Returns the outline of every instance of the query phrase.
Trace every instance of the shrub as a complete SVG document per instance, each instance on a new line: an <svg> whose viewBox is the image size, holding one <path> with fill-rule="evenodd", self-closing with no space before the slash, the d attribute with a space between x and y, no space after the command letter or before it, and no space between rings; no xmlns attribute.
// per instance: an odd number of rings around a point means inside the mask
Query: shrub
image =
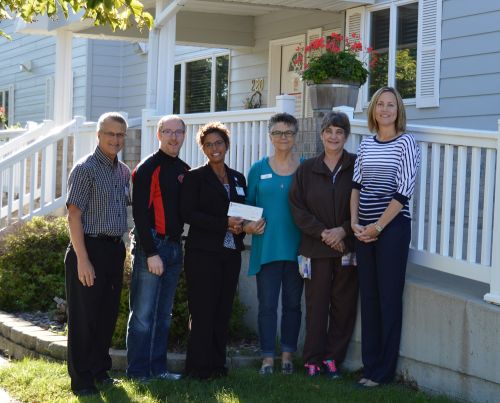
<svg viewBox="0 0 500 403"><path fill-rule="evenodd" d="M179 279L174 301L171 324L169 332L169 348L175 346L181 348L185 348L187 343L189 316L187 297L187 291L185 275L183 270ZM127 324L129 313L129 293L131 274L130 263L125 265L124 280L121 298L119 314L112 344L116 348L125 348L126 344L126 338ZM247 309L236 294L233 306L233 310L229 328L229 340L237 340L247 337L250 331L244 323L243 319Z"/></svg>
<svg viewBox="0 0 500 403"><path fill-rule="evenodd" d="M25 311L48 311L56 308L53 300L55 296L65 297L65 280L64 257L69 241L69 233L65 217L53 218L35 217L30 221L17 224L11 227L8 233L0 241L0 309L8 312ZM189 318L185 277L182 272L177 288L169 337L169 345L185 347L187 340ZM123 285L117 321L112 343L113 348L125 348L125 342L129 310L129 292L131 276L131 257L127 249ZM236 296L234 304L229 333L230 339L240 339L249 333L242 321L246 309Z"/></svg>
<svg viewBox="0 0 500 403"><path fill-rule="evenodd" d="M69 240L69 232L64 218L50 218L34 217L31 221L14 226L0 243L0 309L10 312L17 311L33 311L38 310L45 311L54 307L53 297L65 295L64 278L64 256Z"/></svg>

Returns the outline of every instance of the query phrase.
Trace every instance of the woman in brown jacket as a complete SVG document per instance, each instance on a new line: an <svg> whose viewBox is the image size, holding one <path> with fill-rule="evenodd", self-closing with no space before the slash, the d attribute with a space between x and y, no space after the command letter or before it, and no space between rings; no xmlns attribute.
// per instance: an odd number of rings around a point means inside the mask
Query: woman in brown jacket
<svg viewBox="0 0 500 403"><path fill-rule="evenodd" d="M337 366L344 360L348 344L355 324L358 293L357 269L354 262L353 247L354 241L350 223L349 203L352 186L353 169L356 156L344 150L344 146L350 131L350 123L346 114L337 112L331 112L324 116L321 127L321 137L324 147L324 152L300 165L293 180L289 196L292 214L297 225L302 232L302 238L299 253L311 259L311 278L305 281L306 315L306 337L303 352L304 363L309 376L319 375L322 367L327 376L333 379L340 377Z"/></svg>

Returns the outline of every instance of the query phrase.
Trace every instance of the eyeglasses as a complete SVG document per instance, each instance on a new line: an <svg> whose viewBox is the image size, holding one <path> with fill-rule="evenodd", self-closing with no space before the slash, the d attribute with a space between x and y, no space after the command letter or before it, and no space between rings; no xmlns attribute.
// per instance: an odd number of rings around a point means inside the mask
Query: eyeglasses
<svg viewBox="0 0 500 403"><path fill-rule="evenodd" d="M185 130L181 129L173 130L169 129L166 129L159 131L164 135L170 136L175 135L177 138L185 133Z"/></svg>
<svg viewBox="0 0 500 403"><path fill-rule="evenodd" d="M225 144L225 141L223 140L218 140L212 143L208 142L207 142L203 144L203 148L210 149L217 147L217 148Z"/></svg>
<svg viewBox="0 0 500 403"><path fill-rule="evenodd" d="M126 137L126 133L116 133L108 131L101 131L101 133L109 137L115 138L115 137L121 140L125 138Z"/></svg>
<svg viewBox="0 0 500 403"><path fill-rule="evenodd" d="M284 131L275 130L270 133L273 137L281 137L285 136L286 138L290 138L296 135L295 131L290 130Z"/></svg>

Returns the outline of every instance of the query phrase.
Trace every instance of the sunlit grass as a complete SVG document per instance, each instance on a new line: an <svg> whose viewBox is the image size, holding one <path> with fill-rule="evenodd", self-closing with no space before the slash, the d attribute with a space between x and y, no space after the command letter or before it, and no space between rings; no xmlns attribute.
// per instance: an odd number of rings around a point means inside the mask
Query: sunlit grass
<svg viewBox="0 0 500 403"><path fill-rule="evenodd" d="M204 382L187 379L175 382L157 380L145 385L127 380L121 372L113 376L124 379L120 384L102 389L100 395L78 399L70 392L70 383L65 364L32 359L25 359L0 369L0 385L8 391L11 396L23 402L167 402L214 402L218 403L277 402L297 403L318 402L452 402L444 397L436 397L396 384L389 385L372 390L363 390L355 386L356 374L345 374L341 380L330 380L325 377L308 378L302 372L288 376L277 373L268 377L262 377L257 374L257 368L233 369L228 377Z"/></svg>

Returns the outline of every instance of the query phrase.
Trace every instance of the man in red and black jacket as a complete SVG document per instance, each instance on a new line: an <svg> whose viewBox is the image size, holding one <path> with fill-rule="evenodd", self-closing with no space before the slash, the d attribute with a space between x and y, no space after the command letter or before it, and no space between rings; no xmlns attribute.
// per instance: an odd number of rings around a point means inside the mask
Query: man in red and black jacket
<svg viewBox="0 0 500 403"><path fill-rule="evenodd" d="M127 377L144 380L154 377L172 380L179 379L181 375L168 372L166 366L168 334L175 291L182 268L182 257L181 237L183 230L183 222L179 212L179 204L180 188L184 174L189 170L189 166L178 157L185 135L185 124L178 116L170 115L161 118L158 124L157 135L160 145L159 150L140 162L132 174L133 188L133 216L135 225L132 244L133 270L130 291L130 312L127 335Z"/></svg>

